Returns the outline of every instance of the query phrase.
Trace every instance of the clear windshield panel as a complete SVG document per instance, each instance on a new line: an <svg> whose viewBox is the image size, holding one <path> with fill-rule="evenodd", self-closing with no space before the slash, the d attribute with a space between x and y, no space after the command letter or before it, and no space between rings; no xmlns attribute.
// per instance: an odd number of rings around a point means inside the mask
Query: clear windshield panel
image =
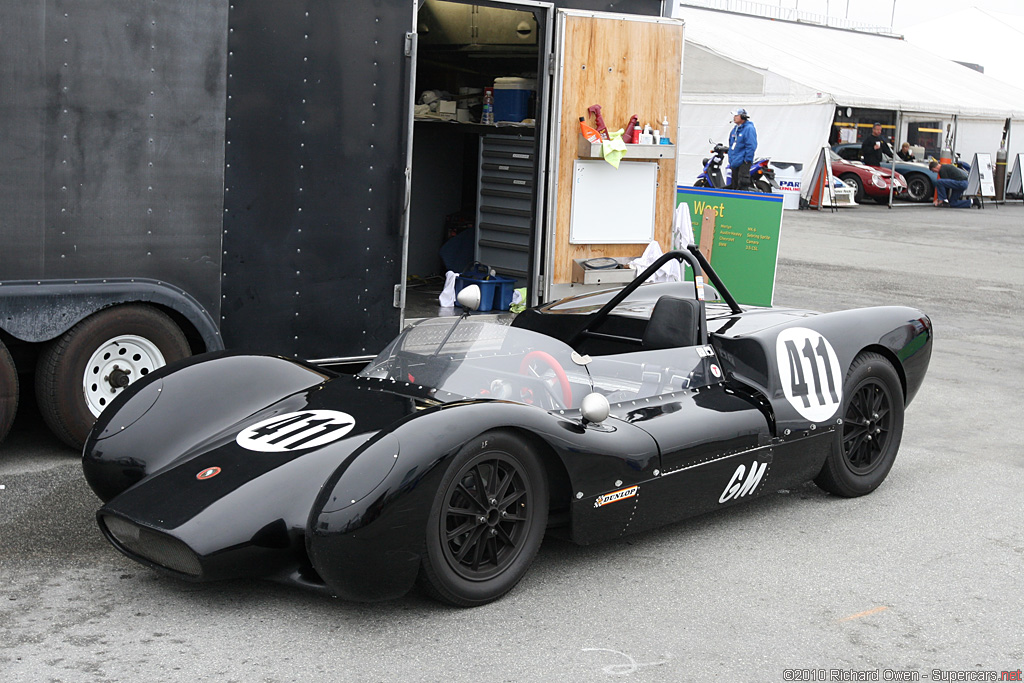
<svg viewBox="0 0 1024 683"><path fill-rule="evenodd" d="M577 409L592 387L587 369L573 362L571 348L560 341L535 332L472 318L456 320L442 318L424 320L405 330L359 374L365 377L391 379L436 389L435 397L443 402L465 398L494 398L541 406L546 409Z"/></svg>
<svg viewBox="0 0 1024 683"><path fill-rule="evenodd" d="M611 404L636 400L696 387L706 386L711 383L707 375L708 362L697 351L703 347L684 347L596 357L587 365L596 392L603 393Z"/></svg>

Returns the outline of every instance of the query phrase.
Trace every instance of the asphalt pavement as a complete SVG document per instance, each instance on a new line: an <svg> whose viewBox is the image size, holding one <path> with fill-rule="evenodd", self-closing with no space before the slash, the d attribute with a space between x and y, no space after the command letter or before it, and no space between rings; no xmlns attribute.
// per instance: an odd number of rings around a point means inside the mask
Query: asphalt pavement
<svg viewBox="0 0 1024 683"><path fill-rule="evenodd" d="M775 304L827 311L867 305L906 304L930 314L936 337L930 370L920 393L907 411L902 447L887 481L872 495L850 500L829 496L810 484L627 539L588 547L547 539L533 567L518 588L497 603L469 610L444 607L416 594L386 604L354 604L266 582L185 583L166 578L122 557L103 540L93 518L99 503L84 482L76 455L47 434L28 398L0 455L0 675L5 683L25 681L692 681L993 680L1024 668L1024 404L1024 315L1024 205L1019 202L977 210L865 206L830 212L786 211L780 244Z"/></svg>

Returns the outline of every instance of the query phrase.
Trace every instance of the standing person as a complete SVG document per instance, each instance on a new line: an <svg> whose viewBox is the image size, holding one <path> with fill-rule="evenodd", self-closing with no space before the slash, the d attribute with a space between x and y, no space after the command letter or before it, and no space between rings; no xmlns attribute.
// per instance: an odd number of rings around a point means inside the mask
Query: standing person
<svg viewBox="0 0 1024 683"><path fill-rule="evenodd" d="M749 173L757 145L757 137L754 125L750 122L749 117L745 109L741 108L732 112L734 125L729 137L729 150L728 154L731 171L731 178L730 189L740 190L747 189L749 182Z"/></svg>
<svg viewBox="0 0 1024 683"><path fill-rule="evenodd" d="M938 178L934 183L939 197L934 201L934 206L939 206L948 199L948 203L951 208L970 208L975 201L961 198L968 185L968 173L952 164L941 164L934 160L929 163L929 170L938 174Z"/></svg>
<svg viewBox="0 0 1024 683"><path fill-rule="evenodd" d="M881 166L883 153L893 158L894 154L888 143L881 136L881 123L877 122L873 124L872 133L862 141L861 153L864 163L869 166Z"/></svg>

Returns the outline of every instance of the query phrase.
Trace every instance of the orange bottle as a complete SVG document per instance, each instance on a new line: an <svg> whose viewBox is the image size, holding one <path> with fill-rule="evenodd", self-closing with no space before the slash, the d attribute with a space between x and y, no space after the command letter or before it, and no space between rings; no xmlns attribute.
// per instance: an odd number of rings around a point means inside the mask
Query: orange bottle
<svg viewBox="0 0 1024 683"><path fill-rule="evenodd" d="M597 144L601 142L601 137L597 130L587 124L584 117L579 117L581 134L592 144Z"/></svg>

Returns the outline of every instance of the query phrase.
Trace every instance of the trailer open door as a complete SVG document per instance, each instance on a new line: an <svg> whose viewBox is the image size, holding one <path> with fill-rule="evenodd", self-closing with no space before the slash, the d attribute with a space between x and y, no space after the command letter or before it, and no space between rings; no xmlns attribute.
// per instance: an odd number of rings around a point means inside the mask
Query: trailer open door
<svg viewBox="0 0 1024 683"><path fill-rule="evenodd" d="M399 331L400 309L395 306L395 286L401 281L404 209L406 205L410 54L408 43L414 3L378 3L335 0L251 0L231 5L229 19L223 253L222 331L227 346L249 351L278 353L287 348L297 357L326 361L372 356Z"/></svg>
<svg viewBox="0 0 1024 683"><path fill-rule="evenodd" d="M649 233L666 250L671 249L672 217L675 206L676 158L675 145L630 146L618 172L608 172L606 162L580 146L579 117L588 115L589 106L600 103L608 130L624 128L632 115L660 130L667 119L669 129L660 133L675 142L678 125L683 52L683 24L679 19L559 9L555 34L554 72L546 214L550 223L546 229L545 296L550 300L569 294L581 284L572 282L573 260L600 257L635 257L641 255L651 238L632 237L645 232L629 222L599 226L580 226L580 215L605 220L631 199L632 178L640 178L640 188L651 203ZM600 207L573 206L575 192L583 182L580 169L588 165L609 184L598 192Z"/></svg>

